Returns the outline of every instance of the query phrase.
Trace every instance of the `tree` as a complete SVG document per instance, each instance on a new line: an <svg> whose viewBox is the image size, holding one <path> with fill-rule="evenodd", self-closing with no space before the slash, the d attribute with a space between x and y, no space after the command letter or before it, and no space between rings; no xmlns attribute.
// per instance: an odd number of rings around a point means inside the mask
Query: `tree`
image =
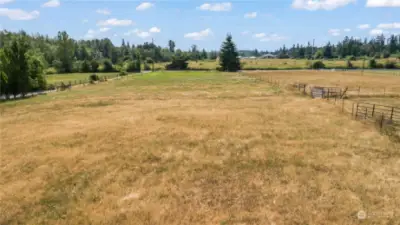
<svg viewBox="0 0 400 225"><path fill-rule="evenodd" d="M207 55L207 51L206 53L205 49L203 49L201 55L201 59L204 60L208 58Z"/></svg>
<svg viewBox="0 0 400 225"><path fill-rule="evenodd" d="M84 60L81 65L80 71L83 72L90 72L92 70L91 65L89 62L90 61Z"/></svg>
<svg viewBox="0 0 400 225"><path fill-rule="evenodd" d="M74 47L73 40L69 38L69 35L64 31L62 32L58 32L58 57L60 60L62 64L60 70L61 68L61 72L72 72L72 65L74 54Z"/></svg>
<svg viewBox="0 0 400 225"><path fill-rule="evenodd" d="M38 57L34 55L30 55L28 58L28 72L30 80L30 85L31 85L30 89L34 91L41 90L45 90L47 85L46 78L45 80L44 73L44 67L42 62Z"/></svg>
<svg viewBox="0 0 400 225"><path fill-rule="evenodd" d="M92 60L91 63L91 67L93 72L98 72L99 64L96 60Z"/></svg>
<svg viewBox="0 0 400 225"><path fill-rule="evenodd" d="M326 58L332 58L333 53L332 52L332 47L329 41L328 43L324 48L323 52L323 56Z"/></svg>
<svg viewBox="0 0 400 225"><path fill-rule="evenodd" d="M135 54L135 60L137 71L135 72L140 72L141 70L141 56L139 51L136 51Z"/></svg>
<svg viewBox="0 0 400 225"><path fill-rule="evenodd" d="M168 43L169 51L173 53L174 51L175 53L175 42L171 40L170 39Z"/></svg>
<svg viewBox="0 0 400 225"><path fill-rule="evenodd" d="M113 65L110 60L106 59L105 61L104 59L103 66L103 72L113 72L114 70Z"/></svg>
<svg viewBox="0 0 400 225"><path fill-rule="evenodd" d="M236 46L232 40L232 38L231 34L228 34L225 41L223 43L220 50L220 68L222 71L235 72L241 69L240 61L238 57L239 55L237 51Z"/></svg>
<svg viewBox="0 0 400 225"><path fill-rule="evenodd" d="M11 94L16 95L20 94L24 97L28 91L45 89L46 85L46 81L43 75L43 65L39 56L35 55L35 51L30 51L30 46L27 37L25 33L22 33L13 39L10 45L6 45L0 52L0 82L1 94L5 94L7 98Z"/></svg>

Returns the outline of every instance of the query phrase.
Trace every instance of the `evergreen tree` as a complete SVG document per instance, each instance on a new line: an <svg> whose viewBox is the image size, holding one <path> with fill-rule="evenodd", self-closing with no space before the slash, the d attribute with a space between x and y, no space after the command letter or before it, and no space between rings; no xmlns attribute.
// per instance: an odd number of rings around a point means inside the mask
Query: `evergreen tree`
<svg viewBox="0 0 400 225"><path fill-rule="evenodd" d="M241 69L240 61L238 57L239 55L237 51L236 46L232 40L232 35L228 34L225 41L223 43L220 50L220 66L222 71L235 72Z"/></svg>

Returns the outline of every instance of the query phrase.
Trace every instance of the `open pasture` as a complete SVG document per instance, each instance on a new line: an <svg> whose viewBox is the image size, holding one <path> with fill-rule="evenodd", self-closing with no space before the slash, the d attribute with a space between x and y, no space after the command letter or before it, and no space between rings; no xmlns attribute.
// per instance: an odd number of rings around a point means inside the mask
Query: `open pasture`
<svg viewBox="0 0 400 225"><path fill-rule="evenodd" d="M308 61L311 62L311 60L301 59L240 59L244 70L267 69L306 69L310 67L307 64ZM194 69L200 69L215 70L218 65L218 60L204 60L202 61L189 61L189 68ZM322 60L327 68L347 68L346 60ZM363 68L363 62L366 69L368 66L368 59L364 63L362 59L355 61L351 61L351 62L355 68ZM155 68L160 69L164 69L167 63L157 63ZM388 59L380 59L376 62L384 64ZM397 62L398 66L400 66L400 62L395 59L389 59L391 61ZM393 71L385 71L390 73Z"/></svg>
<svg viewBox="0 0 400 225"><path fill-rule="evenodd" d="M394 76L391 74L375 72L376 71L366 71L363 73L360 71L336 71L314 70L306 70L302 71L246 71L244 73L250 76L265 80L271 80L275 82L278 82L283 85L298 83L305 83L309 86L340 87L344 88L349 87L348 95L351 96L365 95L363 96L376 95L381 96L390 95L400 95L400 76Z"/></svg>
<svg viewBox="0 0 400 225"><path fill-rule="evenodd" d="M356 214L363 209L369 216L365 224L396 224L400 219L400 189L399 144L392 142L369 125L355 121L340 112L334 105L292 94L278 87L242 74L209 72L158 72L138 76L134 76L24 100L1 103L0 190L0 224L237 224L361 224ZM268 75L286 82L297 77L294 73L275 72ZM326 72L327 82L354 82L337 73L333 79ZM309 82L322 82L322 75L303 73ZM389 82L395 90L397 84ZM375 82L385 83L381 78Z"/></svg>

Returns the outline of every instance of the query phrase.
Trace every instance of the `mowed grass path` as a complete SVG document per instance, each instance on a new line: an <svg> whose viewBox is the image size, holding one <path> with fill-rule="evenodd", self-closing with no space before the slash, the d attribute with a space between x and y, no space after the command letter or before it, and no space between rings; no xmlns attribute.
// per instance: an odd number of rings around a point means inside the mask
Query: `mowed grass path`
<svg viewBox="0 0 400 225"><path fill-rule="evenodd" d="M30 99L0 104L2 114L0 122L1 131L0 224L359 224L356 214L360 209L377 216L368 218L366 224L395 224L399 221L400 189L399 145L391 142L369 125L354 121L338 112L334 105L302 97L243 75L208 72L158 72L65 91Z"/></svg>

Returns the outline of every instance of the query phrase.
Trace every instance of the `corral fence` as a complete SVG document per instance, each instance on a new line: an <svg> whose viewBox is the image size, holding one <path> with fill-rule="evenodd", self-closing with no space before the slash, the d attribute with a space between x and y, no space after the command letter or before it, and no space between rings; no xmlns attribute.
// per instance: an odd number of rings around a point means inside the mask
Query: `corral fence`
<svg viewBox="0 0 400 225"><path fill-rule="evenodd" d="M384 133L390 136L390 138L395 138L397 142L400 141L400 108L392 106L376 104L374 103L358 102L354 102L350 100L346 99L346 93L352 90L348 88L332 87L310 86L310 94L312 98L317 98L326 99L327 101L334 102L334 104L340 103L342 112L348 112L348 110L351 110L351 117L357 120L362 120L369 121L375 123L378 128ZM300 92L306 95L308 94L306 91L307 84L303 83L296 83L292 85ZM345 107L345 102L350 102L351 109ZM359 92L360 88L356 89L352 89Z"/></svg>
<svg viewBox="0 0 400 225"><path fill-rule="evenodd" d="M384 125L387 125L400 126L400 108L396 107L376 104L368 103L362 103L358 102L353 104L352 113L352 117L353 115L355 119L360 119L378 121L381 129Z"/></svg>

